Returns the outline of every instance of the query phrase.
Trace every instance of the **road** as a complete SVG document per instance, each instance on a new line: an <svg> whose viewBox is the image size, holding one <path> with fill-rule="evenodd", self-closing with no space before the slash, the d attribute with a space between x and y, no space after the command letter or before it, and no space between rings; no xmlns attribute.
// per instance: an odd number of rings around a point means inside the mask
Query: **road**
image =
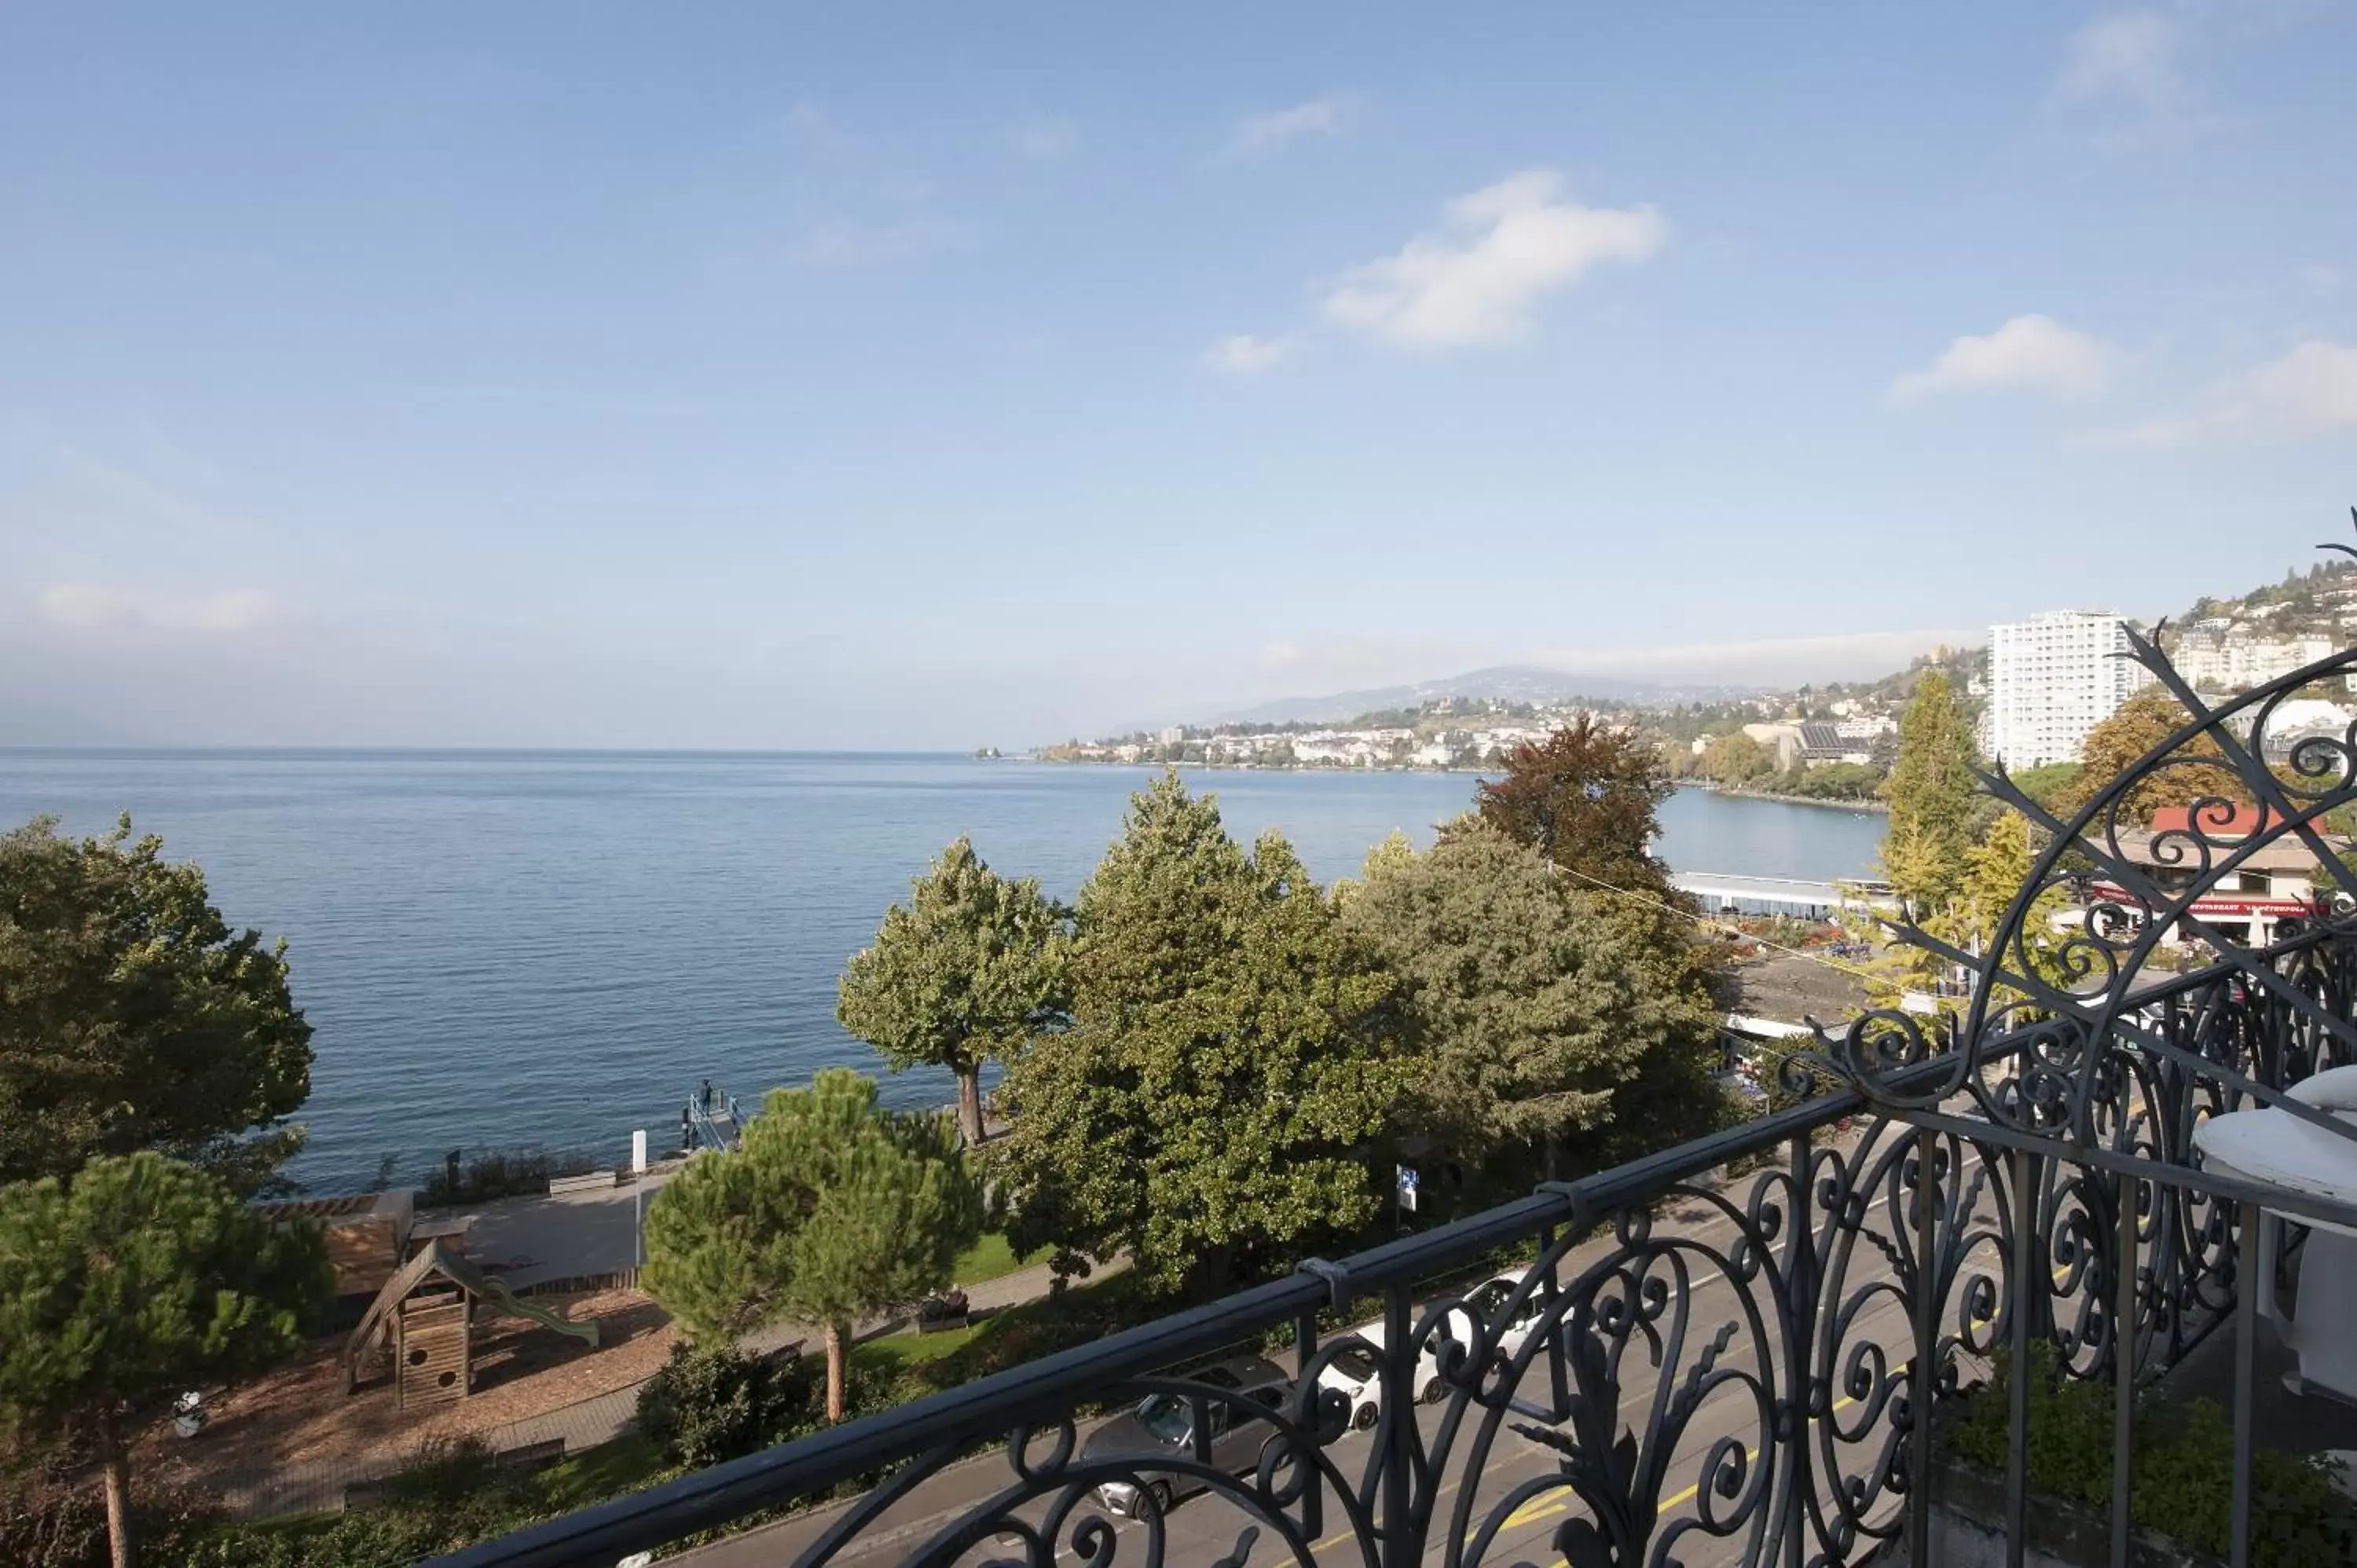
<svg viewBox="0 0 2357 1568"><path fill-rule="evenodd" d="M1497 1425L1486 1460L1469 1463L1483 1412L1473 1406L1461 1418L1435 1496L1426 1561L1437 1564L1458 1520L1468 1544L1523 1484L1560 1474L1557 1453L1511 1429L1541 1422L1536 1413L1511 1413ZM1845 1393L1852 1359L1878 1347L1887 1368L1900 1368L1910 1353L1911 1332L1882 1251L1857 1240L1838 1303L1860 1304L1832 1367L1819 1369L1833 1383L1830 1410L1813 1427L1847 1433L1833 1444L1846 1479L1874 1474L1887 1421L1875 1421L1866 1444L1845 1423L1870 1416ZM1762 1337L1775 1360L1777 1326L1763 1277L1735 1281L1706 1257L1680 1249L1689 1271L1674 1297L1690 1314L1681 1361L1670 1369L1673 1395L1686 1386L1704 1348L1725 1323L1743 1324L1714 1363L1717 1371L1756 1375ZM1640 1464L1663 1478L1654 1543L1678 1520L1693 1519L1709 1456L1723 1439L1740 1443L1748 1485L1759 1484L1758 1446L1764 1435L1753 1396L1740 1381L1722 1380L1674 1434L1665 1461L1641 1453ZM942 1471L871 1524L832 1561L862 1568L895 1563L1014 1479L1002 1450ZM1234 1556L1241 1532L1257 1528L1248 1561L1273 1563L1291 1555L1279 1532L1222 1495L1201 1494L1181 1502L1168 1516L1166 1563L1208 1564ZM1588 1517L1577 1495L1557 1485L1530 1497L1507 1514L1480 1561L1490 1564L1556 1563L1555 1535L1567 1520ZM677 1559L696 1568L771 1568L791 1562L841 1511L832 1507L715 1544ZM1686 1198L1656 1218L1654 1231L1725 1257L1739 1231L1716 1205ZM1615 1427L1651 1432L1657 1376L1640 1340L1627 1349ZM1308 1544L1318 1568L1340 1568L1366 1560L1345 1511L1329 1492L1321 1538ZM1675 1555L1690 1568L1744 1562L1755 1525L1750 1516L1726 1540L1693 1531L1679 1541ZM1145 1560L1146 1524L1110 1518L1085 1502L1066 1523L1058 1554L1080 1560L1071 1537L1081 1517L1103 1518L1117 1540L1116 1563ZM1353 1433L1326 1450L1353 1485L1360 1483L1376 1435ZM1885 1186L1866 1202L1861 1229L1902 1248ZM1615 1251L1609 1236L1575 1248L1557 1268L1566 1282ZM1440 1439L1448 1404L1415 1411L1427 1446ZM1020 1553L1012 1534L965 1554L972 1563ZM1521 1405L1544 1398L1544 1359L1534 1361ZM1037 1521L1049 1505L1038 1500L1015 1509L1016 1517ZM1738 1205L1751 1191L1749 1176L1728 1189ZM1992 1194L1983 1191L1977 1208L1993 1222ZM1812 1462L1823 1466L1824 1450L1813 1432ZM1885 1496L1875 1511L1885 1518L1898 1504ZM1815 1490L1824 1498L1833 1483L1819 1475ZM1749 1327L1746 1306L1757 1312L1760 1331ZM1460 1496L1472 1470L1470 1501ZM1877 1283L1893 1287L1860 1296Z"/></svg>

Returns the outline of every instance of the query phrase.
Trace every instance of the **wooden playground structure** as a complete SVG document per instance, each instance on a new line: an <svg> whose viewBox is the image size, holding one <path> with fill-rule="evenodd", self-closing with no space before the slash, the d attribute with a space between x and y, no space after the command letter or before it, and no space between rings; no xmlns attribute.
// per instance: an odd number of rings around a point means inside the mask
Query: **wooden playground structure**
<svg viewBox="0 0 2357 1568"><path fill-rule="evenodd" d="M474 1320L479 1305L502 1315L524 1318L596 1348L599 1331L596 1322L576 1322L516 1295L501 1282L475 1266L444 1238L430 1238L383 1285L346 1342L341 1357L346 1394L353 1393L390 1352L397 1407L404 1410L466 1398L473 1387Z"/></svg>

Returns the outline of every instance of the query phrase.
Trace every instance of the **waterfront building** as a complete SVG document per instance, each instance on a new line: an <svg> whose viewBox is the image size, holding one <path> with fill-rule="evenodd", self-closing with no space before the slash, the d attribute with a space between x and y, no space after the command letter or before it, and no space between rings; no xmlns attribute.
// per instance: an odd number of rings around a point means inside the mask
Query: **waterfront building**
<svg viewBox="0 0 2357 1568"><path fill-rule="evenodd" d="M2330 890L2316 854L2301 838L2284 832L2282 819L2258 806L2238 801L2230 813L2201 813L2189 805L2157 810L2148 830L2122 829L2117 836L2120 859L2138 868L2157 886L2174 894L2193 891L2186 908L2192 918L2235 940L2261 949L2275 940L2280 921L2313 917L2313 902L2320 884ZM2212 875L2192 846L2197 836L2211 846L2212 857L2222 861L2255 837L2266 840L2244 853L2233 872ZM2135 909L2138 901L2122 886L2100 878L2091 885L2095 897L2122 908ZM2189 940L2184 927L2164 929L2161 942L2173 948ZM2334 854L2345 852L2350 841L2339 834L2321 834L2320 841Z"/></svg>
<svg viewBox="0 0 2357 1568"><path fill-rule="evenodd" d="M1986 747L1997 762L2015 769L2077 759L2088 731L2109 716L2151 675L2130 659L2124 622L2108 611L2063 610L1990 627L1988 706L1986 720Z"/></svg>

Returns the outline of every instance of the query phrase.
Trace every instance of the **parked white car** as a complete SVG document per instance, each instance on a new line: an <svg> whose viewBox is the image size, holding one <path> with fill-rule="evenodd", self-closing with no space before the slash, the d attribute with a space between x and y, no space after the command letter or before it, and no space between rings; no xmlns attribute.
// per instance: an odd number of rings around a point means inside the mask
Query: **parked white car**
<svg viewBox="0 0 2357 1568"><path fill-rule="evenodd" d="M1432 1342L1427 1340L1419 1357L1415 1374L1415 1393L1419 1402L1437 1402L1445 1391L1440 1377L1438 1360ZM1372 1352L1379 1358L1386 1343L1384 1326L1380 1320L1359 1326L1349 1333L1351 1337L1364 1341Z"/></svg>
<svg viewBox="0 0 2357 1568"><path fill-rule="evenodd" d="M1514 1308L1514 1315L1501 1322L1515 1294L1532 1273L1528 1267L1500 1273L1466 1294L1466 1303L1480 1315L1483 1322L1499 1329L1498 1348L1510 1359L1520 1352L1534 1330L1544 1307L1544 1299L1535 1289L1528 1299ZM1469 1326L1452 1325L1452 1331L1462 1336L1469 1335Z"/></svg>
<svg viewBox="0 0 2357 1568"><path fill-rule="evenodd" d="M1330 1349L1330 1357L1318 1373L1320 1389L1338 1391L1351 1402L1350 1425L1357 1431L1372 1427L1379 1417L1383 1395L1381 1352L1376 1343L1366 1338L1361 1331L1343 1335Z"/></svg>
<svg viewBox="0 0 2357 1568"><path fill-rule="evenodd" d="M1501 1273L1468 1292L1463 1299L1488 1323L1495 1323L1530 1273L1528 1267ZM1543 1308L1543 1299L1534 1294L1501 1328L1498 1348L1509 1358L1520 1352L1533 1331ZM1418 1402L1437 1402L1448 1391L1441 1378L1437 1337L1425 1340L1415 1376ZM1449 1311L1448 1333L1458 1344L1470 1347L1477 1339L1477 1325L1462 1307ZM1378 1359L1386 1342L1384 1326L1379 1319L1350 1330L1350 1337L1361 1340ZM1370 1379L1367 1398L1372 1402L1364 1424L1371 1424L1380 1411L1380 1380ZM1360 1386L1330 1369L1321 1375L1321 1384L1349 1391ZM1354 1424L1361 1411L1353 1404Z"/></svg>

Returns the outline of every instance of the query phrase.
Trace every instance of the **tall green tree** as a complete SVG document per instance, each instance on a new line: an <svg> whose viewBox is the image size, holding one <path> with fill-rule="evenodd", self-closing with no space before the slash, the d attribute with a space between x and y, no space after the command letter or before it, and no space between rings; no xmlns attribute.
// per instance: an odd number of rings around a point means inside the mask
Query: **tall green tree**
<svg viewBox="0 0 2357 1568"><path fill-rule="evenodd" d="M1444 832L1429 852L1374 854L1342 917L1404 981L1415 1058L1409 1115L1468 1168L1510 1155L1518 1175L1556 1175L1563 1155L1617 1148L1631 1155L1713 1131L1723 1122L1727 1099L1709 1080L1715 1023L1710 1007L1690 993L1652 984L1628 927L1610 918L1602 896L1582 892L1538 853L1475 821ZM1682 1081L1685 1093L1642 1096L1640 1086L1659 1076ZM1652 1115L1631 1118L1624 1098L1650 1098Z"/></svg>
<svg viewBox="0 0 2357 1568"><path fill-rule="evenodd" d="M1010 1236L1019 1249L1055 1244L1060 1270L1078 1270L1082 1256L1130 1252L1140 1275L1157 1288L1213 1288L1239 1275L1290 1264L1300 1248L1362 1223L1376 1207L1370 1165L1403 1084L1397 984L1365 945L1347 933L1284 839L1270 833L1247 854L1226 833L1214 800L1191 797L1173 773L1135 796L1122 833L1081 892L1071 974L1071 1027L1044 1037L1011 1065L1000 1092L1013 1109L1013 1131L985 1150L985 1162L1014 1208Z"/></svg>
<svg viewBox="0 0 2357 1568"><path fill-rule="evenodd" d="M1757 741L1740 731L1713 737L1703 755L1701 771L1706 776L1725 785L1738 786L1777 772L1773 757Z"/></svg>
<svg viewBox="0 0 2357 1568"><path fill-rule="evenodd" d="M2007 808L1997 812L1984 833L1965 852L1963 874L1945 902L1914 910L1917 924L1926 932L1965 952L1988 957L2017 972L2026 963L2030 973L2066 990L2071 983L2063 970L2057 920L2072 908L2068 891L2059 884L2040 891L2025 915L2018 946L2004 931L2004 918L2034 871L2036 846L2029 822L2020 812ZM1894 942L1876 958L1869 984L1877 1005L1901 1006L1908 993L1932 993L1947 965L1932 954L1904 942ZM1963 998L1952 995L1935 1003L1935 1012L1951 1019L1962 1010ZM1885 851L1902 859L1911 851L1904 844ZM2019 996L2008 987L1997 1000ZM2003 937L2006 951L1991 953Z"/></svg>
<svg viewBox="0 0 2357 1568"><path fill-rule="evenodd" d="M969 1147L979 1147L985 1135L979 1077L984 1061L1010 1056L1060 1018L1063 1010L1064 913L1041 895L1036 877L1009 880L994 873L962 835L932 863L929 875L912 880L909 902L889 908L871 946L852 957L839 983L837 1018L849 1032L875 1046L895 1073L922 1064L947 1068L959 1082L959 1120Z"/></svg>
<svg viewBox="0 0 2357 1568"><path fill-rule="evenodd" d="M1922 672L1901 719L1899 756L1883 791L1890 808L1883 851L1885 876L1913 908L1929 909L1943 907L1955 895L1964 879L1975 807L1972 764L1975 750L1969 723L1944 671L1932 668Z"/></svg>
<svg viewBox="0 0 2357 1568"><path fill-rule="evenodd" d="M773 1090L737 1148L698 1154L662 1189L648 1211L646 1286L697 1337L729 1338L779 1321L808 1324L818 1329L827 1356L827 1417L842 1419L847 1348L861 1320L908 1306L950 1285L954 1258L981 1233L985 1208L947 1116L882 1110L874 1080L847 1069L820 1071L808 1090Z"/></svg>
<svg viewBox="0 0 2357 1568"><path fill-rule="evenodd" d="M301 1128L285 1124L309 1094L310 1028L292 997L284 941L269 945L255 930L232 930L210 901L201 868L164 860L160 838L132 839L128 815L109 836L79 840L59 835L49 817L0 836L0 1181L72 1174L91 1156L151 1148L193 1161L248 1191L264 1187L301 1144Z"/></svg>
<svg viewBox="0 0 2357 1568"><path fill-rule="evenodd" d="M248 1377L298 1349L303 1325L325 1305L333 1284L324 1243L314 1227L274 1224L212 1176L152 1153L92 1159L68 1183L52 1176L0 1188L0 1413L19 1432L87 1441L101 1462L114 1568L130 1568L135 1553L129 1501L131 1443L142 1424L181 1391Z"/></svg>

